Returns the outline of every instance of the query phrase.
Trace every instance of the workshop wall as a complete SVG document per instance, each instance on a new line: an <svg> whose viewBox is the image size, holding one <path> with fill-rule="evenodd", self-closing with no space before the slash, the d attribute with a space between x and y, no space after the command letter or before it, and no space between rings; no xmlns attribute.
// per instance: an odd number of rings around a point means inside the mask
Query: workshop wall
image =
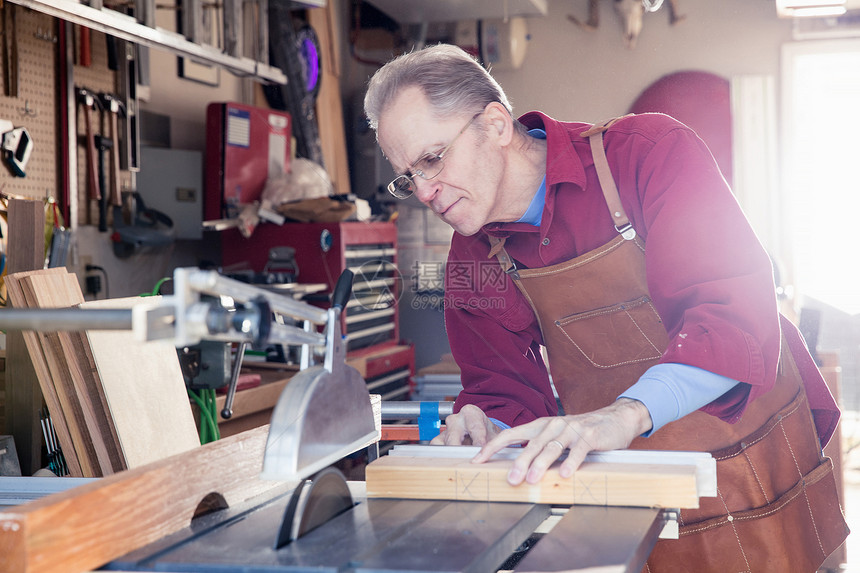
<svg viewBox="0 0 860 573"><path fill-rule="evenodd" d="M0 93L0 118L11 122L13 126L26 128L34 143L33 150L25 169L25 177L15 177L5 164L0 170L0 189L3 193L36 198L58 197L58 81L52 71L57 69L57 27L54 18L8 3L1 8L5 13L6 29L2 37L9 40L8 48L2 54L3 73L0 77L3 89ZM14 82L7 83L8 74L17 75L17 95L10 95L8 90L14 86ZM13 49L13 38L17 40Z"/></svg>
<svg viewBox="0 0 860 573"><path fill-rule="evenodd" d="M236 101L244 103L250 103L248 92L253 81L239 78L224 70L217 71L214 75L217 79L217 85L213 86L179 76L177 56L164 50L150 50L151 63L150 67L151 83L148 95L141 99L141 109L170 118L170 140L172 148L205 151L205 114L208 103L215 101ZM175 12L171 10L156 10L156 25L167 30L175 30Z"/></svg>
<svg viewBox="0 0 860 573"><path fill-rule="evenodd" d="M80 277L82 287L89 298L132 296L150 291L161 278L172 275L172 270L178 266L193 266L199 264L199 258L212 258L212 245L194 241L176 241L171 247L163 249L149 249L127 258L119 258L114 255L109 237L90 224L79 228L76 234L75 256L68 266ZM205 151L205 120L206 106L213 101L246 101L249 80L239 78L223 70L216 70L206 81L216 78L213 85L179 76L178 56L165 50L150 49L150 85L139 88L140 110L164 117L169 121L169 148L177 150ZM88 69L75 65L75 83L81 85L105 85L102 89L113 90L114 74L107 69L103 36L93 32L93 63ZM156 11L156 25L166 30L175 30L176 10L164 8ZM79 148L79 197L82 205L86 205L84 159L83 148ZM98 293L86 293L86 276L96 276L102 279L102 290ZM164 169L162 165L149 165L141 160L140 171ZM125 189L134 186L129 173L125 172L122 178ZM96 264L104 270L86 271L86 264ZM141 132L148 132L148 126L141 124ZM79 119L79 132L83 133L83 125ZM142 114L141 122L145 122L148 116Z"/></svg>
<svg viewBox="0 0 860 573"><path fill-rule="evenodd" d="M593 121L624 113L643 89L667 73L688 69L703 70L727 77L744 74L767 74L778 76L781 45L791 39L791 21L777 18L773 1L721 0L717 2L678 0L677 5L685 20L672 27L666 9L644 16L644 24L635 49L625 47L620 21L609 2L600 2L600 26L592 31L584 29L569 21L568 14L583 20L587 18L587 2L550 2L547 17L528 17L527 22L530 38L523 65L517 70L497 65L492 73L505 89L517 115L537 108L559 119ZM377 66L368 65L345 53L345 61L350 61L342 77L342 91L349 96L362 91ZM386 61L391 51L359 49L356 54L364 61ZM366 30L358 32L359 37L378 30Z"/></svg>
<svg viewBox="0 0 860 573"><path fill-rule="evenodd" d="M117 92L116 73L109 69L108 62L107 37L103 33L92 31L89 35L89 48L81 48L82 30L80 26L73 26L71 40L74 44L75 61L72 72L75 88L85 89L94 94ZM94 135L110 138L110 128L107 114L94 110L86 111L83 105L77 104L76 109L77 141L76 153L77 157L77 225L97 225L99 216L98 207L95 201L88 200L87 147L85 142L87 114L91 123ZM120 174L121 188L129 186L129 173L123 170ZM110 152L105 152L104 161L106 166L105 171L110 171ZM100 192L109 198L108 178L105 174L105 187ZM82 51L87 51L89 56L83 56Z"/></svg>

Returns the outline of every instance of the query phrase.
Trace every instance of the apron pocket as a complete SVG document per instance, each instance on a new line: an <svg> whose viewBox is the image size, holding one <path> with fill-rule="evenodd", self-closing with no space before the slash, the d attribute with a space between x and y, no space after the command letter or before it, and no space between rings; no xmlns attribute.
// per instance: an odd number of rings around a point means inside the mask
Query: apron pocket
<svg viewBox="0 0 860 573"><path fill-rule="evenodd" d="M655 360L661 357L668 343L668 337L662 322L648 295L627 302L572 315L556 321L555 324L575 348L594 366L600 368L611 368L623 365Z"/></svg>
<svg viewBox="0 0 860 573"><path fill-rule="evenodd" d="M807 573L814 571L845 539L849 532L839 504L832 464L828 457L823 462L805 476L791 489L770 504L752 510L737 512L680 527L680 539L659 541L647 562L652 573L676 572L721 573L728 571Z"/></svg>

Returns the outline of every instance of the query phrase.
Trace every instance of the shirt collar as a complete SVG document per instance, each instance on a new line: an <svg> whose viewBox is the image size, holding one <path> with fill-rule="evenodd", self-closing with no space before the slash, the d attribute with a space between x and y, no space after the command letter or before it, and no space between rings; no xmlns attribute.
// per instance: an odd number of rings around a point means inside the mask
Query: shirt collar
<svg viewBox="0 0 860 573"><path fill-rule="evenodd" d="M586 183L585 169L573 145L574 140L587 141L578 134L589 128L590 124L559 122L541 112L531 111L520 117L519 121L529 129L541 129L546 133L547 147L547 156L546 179L547 186L551 186L559 183L568 182L584 187Z"/></svg>
<svg viewBox="0 0 860 573"><path fill-rule="evenodd" d="M545 203L546 193L546 175L542 181L523 216L517 222L526 223L537 227L540 226L542 216ZM540 139L546 139L546 132L542 129L537 128L527 131L530 136Z"/></svg>
<svg viewBox="0 0 860 573"><path fill-rule="evenodd" d="M519 121L530 130L539 129L546 133L547 149L547 161L546 172L542 189L545 203L540 223L550 224L554 203L554 186L564 183L571 183L582 189L586 186L585 168L573 142L588 143L579 134L589 128L591 124L559 122L541 112L533 111L520 116ZM535 226L524 222L514 222L512 223L490 223L484 226L484 232L496 236L508 236L513 232L525 232L537 230Z"/></svg>

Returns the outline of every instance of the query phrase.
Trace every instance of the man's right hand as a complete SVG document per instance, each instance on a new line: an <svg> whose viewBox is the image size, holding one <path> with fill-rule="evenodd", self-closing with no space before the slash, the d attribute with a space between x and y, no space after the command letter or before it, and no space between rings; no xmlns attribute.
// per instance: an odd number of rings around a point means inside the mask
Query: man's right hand
<svg viewBox="0 0 860 573"><path fill-rule="evenodd" d="M484 413L480 408L467 403L458 413L447 416L445 421L446 427L440 434L431 440L431 445L474 445L483 446L501 431Z"/></svg>

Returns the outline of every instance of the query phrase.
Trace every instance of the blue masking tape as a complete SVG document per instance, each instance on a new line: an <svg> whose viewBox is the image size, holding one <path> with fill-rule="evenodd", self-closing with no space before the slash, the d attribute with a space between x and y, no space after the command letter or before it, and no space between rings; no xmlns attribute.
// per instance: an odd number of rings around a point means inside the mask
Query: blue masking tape
<svg viewBox="0 0 860 573"><path fill-rule="evenodd" d="M424 441L429 441L439 435L441 425L439 415L439 406L438 402L420 402L420 410L418 418L419 436L419 440Z"/></svg>

